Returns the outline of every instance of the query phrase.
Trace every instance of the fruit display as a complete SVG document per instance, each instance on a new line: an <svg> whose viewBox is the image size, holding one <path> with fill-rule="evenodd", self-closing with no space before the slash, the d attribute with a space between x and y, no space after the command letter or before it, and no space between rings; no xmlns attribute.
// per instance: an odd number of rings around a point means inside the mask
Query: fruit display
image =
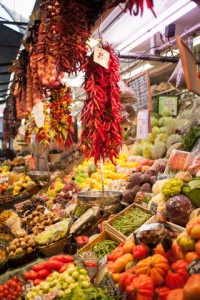
<svg viewBox="0 0 200 300"><path fill-rule="evenodd" d="M13 278L9 280L4 284L0 286L0 299L10 300L14 299L13 300L19 299L21 298L17 298L22 295L23 286L23 282L22 281L19 277L15 276Z"/></svg>
<svg viewBox="0 0 200 300"><path fill-rule="evenodd" d="M33 212L26 217L25 217L21 219L22 227L26 227L28 232L31 232L35 234L36 235L40 233L45 230L45 228L53 224L58 222L60 219L59 217L51 213L45 213L45 207L41 205L38 205Z"/></svg>
<svg viewBox="0 0 200 300"><path fill-rule="evenodd" d="M126 188L126 189L123 193L123 197L124 201L128 203L132 203L137 193L142 192L147 193L151 193L152 191L152 187L157 180L157 176L155 175L151 175L147 173L138 172L134 172L136 173L133 173L129 176L128 181Z"/></svg>
<svg viewBox="0 0 200 300"><path fill-rule="evenodd" d="M46 278L46 280L41 282L37 286L32 288L30 292L26 295L26 299L29 300L34 300L36 295L44 296L50 294L57 295L59 299L71 292L73 288L77 286L81 286L83 288L88 288L90 285L90 279L87 274L86 270L80 267L77 267L73 265L70 265L67 270L62 273L56 272L56 271Z"/></svg>
<svg viewBox="0 0 200 300"><path fill-rule="evenodd" d="M18 238L16 238L11 241L6 249L7 250L7 254L9 257L13 257L23 253L28 252L28 253L33 251L36 245L36 243L34 240L33 236L29 235L25 234L20 234Z"/></svg>

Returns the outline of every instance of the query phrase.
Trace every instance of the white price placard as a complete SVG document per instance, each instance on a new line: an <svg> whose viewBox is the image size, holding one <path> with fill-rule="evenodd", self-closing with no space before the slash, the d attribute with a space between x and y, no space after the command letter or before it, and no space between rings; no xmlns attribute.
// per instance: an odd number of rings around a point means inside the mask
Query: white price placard
<svg viewBox="0 0 200 300"><path fill-rule="evenodd" d="M137 121L137 139L148 139L148 134L150 131L150 118L149 111L147 110L142 110L138 112Z"/></svg>
<svg viewBox="0 0 200 300"><path fill-rule="evenodd" d="M44 103L40 102L34 106L33 109L33 113L37 127L40 128L42 128L44 125L44 119L43 104Z"/></svg>
<svg viewBox="0 0 200 300"><path fill-rule="evenodd" d="M105 50L101 48L95 47L94 52L94 62L95 62L107 69L108 69L110 57L110 53Z"/></svg>
<svg viewBox="0 0 200 300"><path fill-rule="evenodd" d="M21 125L18 130L18 133L21 135L25 136L25 126Z"/></svg>

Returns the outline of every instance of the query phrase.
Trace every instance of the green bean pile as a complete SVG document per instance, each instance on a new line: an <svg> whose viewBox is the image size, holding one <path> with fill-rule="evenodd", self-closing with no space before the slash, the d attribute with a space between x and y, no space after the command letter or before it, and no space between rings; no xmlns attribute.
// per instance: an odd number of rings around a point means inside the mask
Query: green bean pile
<svg viewBox="0 0 200 300"><path fill-rule="evenodd" d="M105 240L98 242L94 247L93 245L92 251L95 253L99 260L104 257L104 256L108 254L118 246L118 243L115 242L111 240Z"/></svg>
<svg viewBox="0 0 200 300"><path fill-rule="evenodd" d="M146 212L138 208L134 208L121 215L113 220L111 225L117 230L122 233L126 236L128 236L131 234L142 225L150 218L150 215Z"/></svg>

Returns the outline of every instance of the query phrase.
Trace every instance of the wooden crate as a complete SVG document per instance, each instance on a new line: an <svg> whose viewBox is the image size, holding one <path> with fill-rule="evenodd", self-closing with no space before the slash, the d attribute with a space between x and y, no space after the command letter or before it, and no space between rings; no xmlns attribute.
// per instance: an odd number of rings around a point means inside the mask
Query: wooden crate
<svg viewBox="0 0 200 300"><path fill-rule="evenodd" d="M79 253L82 253L86 251L90 251L94 245L95 246L99 241L107 240L111 240L116 242L120 244L120 243L124 241L125 240L117 236L111 232L110 232L106 230L105 230L101 232L97 237L92 240L79 250Z"/></svg>
<svg viewBox="0 0 200 300"><path fill-rule="evenodd" d="M148 224L148 222L151 222L152 224L151 219L154 218L154 217L150 211L141 206L136 204L132 204L119 213L111 219L105 224L105 229L109 232L115 235L119 238L123 240L125 240L129 237L127 236L126 236L121 232L120 232L113 227L112 224L113 220L114 220L118 217L122 215L130 210L132 210L134 208L138 208L148 213L149 215L149 220L148 220L143 224ZM137 232L137 230L141 227L137 227L139 228L133 232Z"/></svg>

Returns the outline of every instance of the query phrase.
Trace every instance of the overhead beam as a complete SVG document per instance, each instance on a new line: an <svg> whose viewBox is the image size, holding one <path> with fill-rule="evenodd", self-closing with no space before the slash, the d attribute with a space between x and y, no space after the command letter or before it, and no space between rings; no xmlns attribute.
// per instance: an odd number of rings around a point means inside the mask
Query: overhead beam
<svg viewBox="0 0 200 300"><path fill-rule="evenodd" d="M129 59L142 60L153 61L166 62L179 63L177 62L181 59L178 57L167 57L152 55L141 55L133 54L129 53L131 54L119 54L118 57L124 59ZM196 64L200 65L200 60L196 60Z"/></svg>
<svg viewBox="0 0 200 300"><path fill-rule="evenodd" d="M9 89L3 89L5 90L0 90L0 93L5 92L9 91L7 90Z"/></svg>
<svg viewBox="0 0 200 300"><path fill-rule="evenodd" d="M3 75L8 75L12 73L7 72L0 72L0 76Z"/></svg>
<svg viewBox="0 0 200 300"><path fill-rule="evenodd" d="M14 46L10 45L0 44L0 48L10 48L19 49L19 46Z"/></svg>
<svg viewBox="0 0 200 300"><path fill-rule="evenodd" d="M7 85L11 83L12 81L8 82L4 82L0 83L0 86L5 85Z"/></svg>
<svg viewBox="0 0 200 300"><path fill-rule="evenodd" d="M26 26L30 23L26 22L21 22L13 21L9 21L5 20L7 21L1 20L0 19L0 24L13 25L22 26Z"/></svg>
<svg viewBox="0 0 200 300"><path fill-rule="evenodd" d="M13 64L12 62L8 62L6 63L0 63L0 67L2 67L9 66Z"/></svg>

